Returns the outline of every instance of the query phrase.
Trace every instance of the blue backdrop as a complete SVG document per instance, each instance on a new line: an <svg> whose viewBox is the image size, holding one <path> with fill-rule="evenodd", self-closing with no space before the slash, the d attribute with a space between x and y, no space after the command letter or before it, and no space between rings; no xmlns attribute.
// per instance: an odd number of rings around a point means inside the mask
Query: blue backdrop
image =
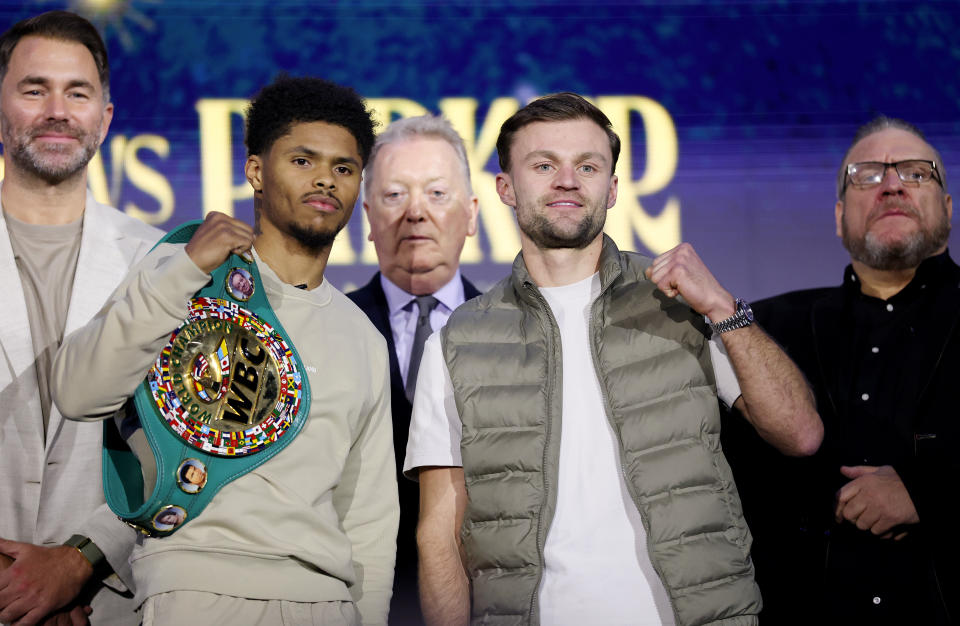
<svg viewBox="0 0 960 626"><path fill-rule="evenodd" d="M382 120L428 111L445 111L467 141L481 204L481 230L464 252L465 272L485 287L503 275L520 246L511 211L499 203L492 184L497 162L492 147L501 122L530 97L568 89L589 96L610 115L627 144L620 168L620 200L608 216L608 230L621 247L655 254L689 240L729 290L750 299L794 288L838 283L847 257L834 233L834 176L855 128L879 112L916 122L943 153L948 170L960 163L960 44L956 44L960 7L956 2L748 2L502 2L255 0L205 1L31 0L0 3L0 27L45 10L71 7L100 24L111 54L116 112L111 132L91 170L90 185L99 197L164 228L218 209L252 220L252 195L243 177L242 112L245 100L280 71L321 76L353 87L368 99ZM342 289L365 282L376 266L360 207L335 246L327 276Z"/></svg>

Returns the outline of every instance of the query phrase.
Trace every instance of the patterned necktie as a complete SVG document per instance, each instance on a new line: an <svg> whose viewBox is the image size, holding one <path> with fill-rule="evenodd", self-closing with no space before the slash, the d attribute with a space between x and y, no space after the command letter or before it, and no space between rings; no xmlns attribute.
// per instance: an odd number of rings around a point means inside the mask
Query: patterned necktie
<svg viewBox="0 0 960 626"><path fill-rule="evenodd" d="M416 328L411 351L405 387L405 395L412 405L417 380L419 367L425 342L432 332L429 320L430 314L439 302L434 296L417 296L416 301L419 313L416 323Z"/></svg>

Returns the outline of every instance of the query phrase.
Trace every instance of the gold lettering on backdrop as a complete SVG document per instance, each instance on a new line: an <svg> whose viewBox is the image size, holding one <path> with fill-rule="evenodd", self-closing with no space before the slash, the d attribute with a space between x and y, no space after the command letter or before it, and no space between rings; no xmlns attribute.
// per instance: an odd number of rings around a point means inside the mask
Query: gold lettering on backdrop
<svg viewBox="0 0 960 626"><path fill-rule="evenodd" d="M617 206L608 213L605 230L624 248L633 248L634 236L653 253L659 254L681 243L681 211L679 198L670 195L658 215L646 211L640 198L663 191L674 177L678 162L678 142L675 125L668 111L657 102L644 96L597 96L593 101L609 116L623 143L618 163L619 191ZM479 102L473 98L444 98L438 105L464 139L471 170L472 183L480 203L480 225L490 249L489 262L510 263L521 245L512 209L501 204L495 188L496 164L488 171L485 166L495 155L495 143L501 124L520 107L515 98L496 98L490 105L478 132L476 114ZM88 166L88 185L98 202L118 206L124 177L159 203L157 211L145 211L132 202L125 203L125 210L149 223L161 224L174 214L175 196L167 178L138 159L140 149L150 150L163 159L169 158L170 147L166 137L143 133L129 139L119 134L109 138L110 176L106 170L101 149ZM214 209L232 215L235 203L252 197L252 191L233 161L232 123L234 114L243 117L247 99L199 99L196 104L200 127L203 216ZM395 117L422 115L430 112L416 101L402 98L373 98L366 100L381 131ZM633 113L642 121L645 140L645 168L638 178L633 178L631 133ZM349 265L358 261L346 228L333 247L329 261L332 265ZM461 259L467 264L484 262L478 236L466 240ZM377 262L374 245L366 239L370 228L364 218L361 263L373 265ZM0 180L5 166L0 159Z"/></svg>
<svg viewBox="0 0 960 626"><path fill-rule="evenodd" d="M202 197L203 217L212 211L219 211L232 216L235 201L252 198L254 192L242 175L239 183L234 183L233 143L232 138L232 119L235 114L243 118L248 101L244 99L219 99L210 98L198 100L195 107L199 117L202 187Z"/></svg>
<svg viewBox="0 0 960 626"><path fill-rule="evenodd" d="M109 205L115 207L119 206L121 191L122 193L124 155L127 145L127 139L125 135L113 135L109 142L110 158L110 181L109 185L110 197ZM101 145L101 152L104 150Z"/></svg>
<svg viewBox="0 0 960 626"><path fill-rule="evenodd" d="M145 211L132 202L127 202L123 208L128 214L136 217L149 224L161 224L167 221L173 214L175 206L173 188L163 174L141 162L138 157L139 150L144 149L152 151L164 160L169 156L170 148L168 140L162 136L150 134L139 134L128 140L126 136L117 134L111 137L108 143L110 158L110 175L108 179L102 153L103 147L95 154L88 167L88 186L97 201L112 206L119 206L125 174L134 186L156 199L159 208L155 211Z"/></svg>
<svg viewBox="0 0 960 626"><path fill-rule="evenodd" d="M124 156L122 163L123 169L133 185L155 198L158 204L158 209L154 211L145 211L132 202L124 203L123 210L128 214L138 218L149 224L162 224L170 218L174 211L174 193L168 180L159 172L149 167L139 160L138 153L141 149L152 151L163 160L169 156L170 148L168 140L162 136L150 134L142 134L133 137L127 144L123 152Z"/></svg>
<svg viewBox="0 0 960 626"><path fill-rule="evenodd" d="M351 265L357 262L357 256L350 238L350 232L349 225L345 225L341 231L337 236L331 250L328 260L328 264L333 265ZM359 205L354 207L354 212L361 212L362 210Z"/></svg>
<svg viewBox="0 0 960 626"><path fill-rule="evenodd" d="M364 100L372 114L372 118L377 124L376 129L378 133L383 131L395 117L402 118L429 114L427 109L415 101L403 98L369 98Z"/></svg>
<svg viewBox="0 0 960 626"><path fill-rule="evenodd" d="M598 96L595 103L610 119L622 143L617 169L619 189L617 204L607 215L605 230L624 249L633 248L634 233L653 254L659 254L681 244L681 220L679 199L674 196L668 198L662 211L656 216L649 214L640 203L639 197L659 192L667 186L675 174L678 160L678 142L674 123L667 110L654 100L640 96ZM632 166L631 123L629 115L633 112L638 113L642 119L646 141L645 170L639 179L633 179Z"/></svg>
<svg viewBox="0 0 960 626"><path fill-rule="evenodd" d="M94 197L99 203L115 206L113 199L108 183L102 156L102 145L89 163L87 170L87 176L88 186ZM111 151L111 161L116 169L117 160L115 154ZM115 189L115 193L119 193L119 185Z"/></svg>
<svg viewBox="0 0 960 626"><path fill-rule="evenodd" d="M670 195L659 214L648 213L640 198L663 191L674 178L678 161L678 142L674 123L668 111L656 101L642 96L597 96L594 101L610 118L623 143L617 170L620 186L617 205L607 216L606 231L625 248L634 247L635 237L651 252L658 254L678 245L681 240L681 215L679 198ZM480 225L490 249L489 262L510 263L521 245L512 209L501 204L495 188L496 165L487 170L486 166L495 155L495 143L501 124L521 106L515 98L503 97L492 101L478 130L476 115L479 102L473 98L447 98L439 101L439 107L464 139L470 163L473 186L480 203ZM200 119L203 215L214 209L232 215L235 202L252 197L252 191L240 173L238 182L233 162L232 115L243 115L247 101L242 99L200 99L195 106ZM382 131L394 118L425 114L430 111L416 101L403 98L371 98L366 101ZM157 199L162 208L149 216L160 216L166 208L165 197L172 204L172 193L165 195L170 183L149 178L154 173L131 156L127 145L122 151L124 167L141 165L139 187ZM643 125L646 157L644 171L634 178L632 170L631 128L637 115ZM358 261L358 257L346 228L333 247L329 261L332 265L349 265ZM106 176L99 153L91 164L90 185L98 199L109 196ZM462 255L463 263L478 263L484 260L478 236L467 240ZM377 261L373 243L366 240L370 227L363 218L363 241L359 261L373 266ZM139 146L163 155L158 145L143 143ZM117 151L111 146L111 162L116 163ZM118 187L114 176L112 189L116 195Z"/></svg>

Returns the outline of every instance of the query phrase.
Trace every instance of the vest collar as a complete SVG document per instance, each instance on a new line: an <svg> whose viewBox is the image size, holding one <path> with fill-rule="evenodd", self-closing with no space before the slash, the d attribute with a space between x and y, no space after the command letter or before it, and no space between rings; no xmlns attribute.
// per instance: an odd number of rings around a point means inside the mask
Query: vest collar
<svg viewBox="0 0 960 626"><path fill-rule="evenodd" d="M601 291L606 290L616 279L620 277L623 270L623 259L618 248L612 239L604 233L599 268L601 283Z"/></svg>
<svg viewBox="0 0 960 626"><path fill-rule="evenodd" d="M601 293L623 273L623 260L615 243L609 236L603 234L602 248L599 263L599 270L601 285ZM516 257L513 263L511 279L515 291L524 298L532 296L532 290L538 290L538 286L529 274L524 261L522 250Z"/></svg>

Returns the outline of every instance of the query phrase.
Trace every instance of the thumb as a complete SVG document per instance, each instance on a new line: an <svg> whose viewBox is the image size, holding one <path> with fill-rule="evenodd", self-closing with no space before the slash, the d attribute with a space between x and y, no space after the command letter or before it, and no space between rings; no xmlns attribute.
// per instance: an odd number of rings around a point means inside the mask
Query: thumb
<svg viewBox="0 0 960 626"><path fill-rule="evenodd" d="M866 466L862 465L860 466L841 466L840 471L845 477L853 479L869 474L873 473L878 469L873 466Z"/></svg>

